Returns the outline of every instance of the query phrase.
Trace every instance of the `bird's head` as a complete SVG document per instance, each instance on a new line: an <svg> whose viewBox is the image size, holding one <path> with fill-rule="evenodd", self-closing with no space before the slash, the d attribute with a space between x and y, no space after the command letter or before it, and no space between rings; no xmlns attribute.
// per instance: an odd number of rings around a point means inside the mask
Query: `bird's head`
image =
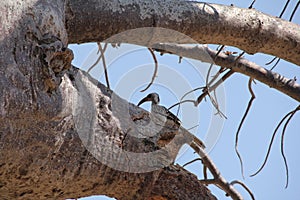
<svg viewBox="0 0 300 200"><path fill-rule="evenodd" d="M154 104L159 104L160 98L159 100L159 95L156 93L151 93L149 94L138 103L138 107L139 106L145 102L150 101Z"/></svg>

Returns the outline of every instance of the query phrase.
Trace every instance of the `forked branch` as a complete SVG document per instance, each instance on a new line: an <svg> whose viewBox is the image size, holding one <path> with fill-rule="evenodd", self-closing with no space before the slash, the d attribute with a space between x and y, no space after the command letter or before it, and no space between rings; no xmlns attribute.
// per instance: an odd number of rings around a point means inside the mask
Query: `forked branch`
<svg viewBox="0 0 300 200"><path fill-rule="evenodd" d="M226 195L230 196L232 199L237 200L242 200L243 198L239 192L232 186L237 183L234 181L231 183L227 182L226 180L221 174L213 162L205 151L198 144L193 141L190 145L193 150L199 155L203 164L205 168L209 169L209 170L213 177L213 179L209 179L205 178L205 179L200 181L204 184L214 184L225 192L226 192ZM250 190L246 187L243 187L248 191L251 196L253 196L253 195Z"/></svg>

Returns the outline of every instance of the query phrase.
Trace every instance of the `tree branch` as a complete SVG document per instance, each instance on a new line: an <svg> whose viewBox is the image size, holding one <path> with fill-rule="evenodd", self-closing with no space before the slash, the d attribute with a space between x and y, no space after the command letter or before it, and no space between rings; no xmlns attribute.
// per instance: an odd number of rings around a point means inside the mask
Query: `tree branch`
<svg viewBox="0 0 300 200"><path fill-rule="evenodd" d="M211 49L207 47L198 45L193 47L185 45L169 44L154 44L153 48L172 53L180 56L194 59L199 60L205 62L211 62L212 60L208 59L205 52L209 54L213 59L215 56L215 64L220 66L224 68L229 68L236 72L241 73L252 78L257 80L267 85L272 88L274 88L283 93L300 102L300 84L296 83L294 79L289 79L277 73L270 70L264 68L244 58L240 58L240 59L236 61L236 57L232 55L227 55L221 52L217 57L217 51Z"/></svg>
<svg viewBox="0 0 300 200"><path fill-rule="evenodd" d="M141 173L132 173L127 171L143 170L143 166L149 167L143 160L147 152L156 152L160 149L154 138L166 134L176 134L178 130L171 127L164 128L151 122L151 134L157 130L160 135L153 135L153 137L136 137L139 133L147 134L146 125L149 113L138 107L123 100L103 85L95 80L87 73L72 67L63 78L59 90L61 94L62 107L61 114L54 119L42 122L38 121L39 115L33 115L30 119L8 120L0 120L0 133L6 133L1 136L0 171L0 182L5 183L5 187L0 187L0 198L15 199L19 198L32 199L57 198L61 199L103 194L124 200L139 199L149 199L165 195L168 190L170 199L196 199L201 197L213 200L216 199L204 185L198 180L196 176L181 167L170 165L164 168L157 167L152 171ZM187 131L181 128L175 142L158 155L156 165L175 158L183 142L193 141L193 136L186 135ZM83 126L84 133L80 133L80 128L85 119L88 126L92 124L95 132ZM104 161L114 160L118 165L113 165ZM124 171L118 170L112 167L118 167L123 164ZM125 153L136 155L133 157L124 157ZM101 159L97 156L95 148L97 148ZM113 151L120 150L120 155ZM90 122L94 120L98 122L94 124ZM39 186L33 188L32 183ZM90 112L94 108L96 112ZM90 141L89 137L95 139ZM188 182L189 187L185 187ZM15 113L11 112L11 116Z"/></svg>
<svg viewBox="0 0 300 200"><path fill-rule="evenodd" d="M181 0L177 1L170 0L162 1L155 0L150 3L146 3L142 0L124 1L106 1L79 0L77 1L68 1L66 12L66 24L70 43L74 43L97 42L102 41L118 33L131 29L146 27L162 27L178 31L191 37L196 42L210 44L221 44L229 46L234 46L245 51L249 54L262 53L273 55L286 60L300 66L300 26L291 22L262 13L254 9L245 9L232 6L226 6L215 4L186 1ZM169 34L151 38L143 38L152 43L189 43L185 40L180 40L176 37L171 38ZM118 38L119 42L147 45L144 40L133 35L131 37L127 38Z"/></svg>

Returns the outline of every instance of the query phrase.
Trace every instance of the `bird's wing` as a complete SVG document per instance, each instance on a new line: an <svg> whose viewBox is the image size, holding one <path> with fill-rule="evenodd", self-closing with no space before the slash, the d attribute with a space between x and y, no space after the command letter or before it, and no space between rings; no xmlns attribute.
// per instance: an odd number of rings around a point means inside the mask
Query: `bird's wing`
<svg viewBox="0 0 300 200"><path fill-rule="evenodd" d="M164 114L166 118L171 120L175 122L180 125L181 125L181 121L179 120L177 116L176 116L166 108L162 106L161 106L164 110Z"/></svg>

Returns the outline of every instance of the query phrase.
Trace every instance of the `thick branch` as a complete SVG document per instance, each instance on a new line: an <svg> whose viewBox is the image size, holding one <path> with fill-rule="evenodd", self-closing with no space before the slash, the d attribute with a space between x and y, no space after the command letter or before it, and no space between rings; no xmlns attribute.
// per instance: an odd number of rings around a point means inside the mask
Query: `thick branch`
<svg viewBox="0 0 300 200"><path fill-rule="evenodd" d="M130 173L134 170L142 170L143 160L135 157L128 161L126 156L120 157L118 153L113 151L115 146L121 152L144 156L143 152L154 152L158 148L154 141L149 141L143 137L129 137L139 131L131 129L126 120L132 121L128 113L145 112L141 109L116 96L112 92L83 72L71 67L72 53L67 47L67 36L64 24L64 0L27 0L21 1L8 0L2 1L1 10L3 14L0 20L1 27L0 44L0 199L62 199L100 194L104 194L121 199L146 199L151 196L153 186L164 187L180 186L184 184L178 177L182 176L191 181L196 188L185 188L174 191L174 195L180 199L188 189L193 190L189 199L197 199L196 197L203 196L209 199L215 199L208 189L204 186L191 174L182 169L178 172L179 176L172 180L173 185L162 184L165 180L160 180L170 174L167 170L155 165L161 162L151 163L150 167L156 167L156 170L149 170L143 173ZM163 152L157 156L163 156L157 161L169 161L175 158ZM101 154L100 158L96 159L96 149ZM107 162L112 160L117 161L118 165ZM163 190L155 193L163 197ZM121 163L124 170L117 170ZM93 129L97 134L91 135ZM162 127L153 126L158 130ZM170 130L166 128L162 133Z"/></svg>
<svg viewBox="0 0 300 200"><path fill-rule="evenodd" d="M108 38L113 35L131 29L146 27L162 27L178 31L189 36L197 42L211 44L220 44L237 47L251 54L259 52L276 56L298 65L300 65L300 26L284 20L264 14L254 9L243 9L232 6L225 6L214 4L185 1L172 1L174 0L160 1L156 0L152 1L135 0L129 1L111 1L80 0L76 1L69 1L67 5L66 22L69 39L69 43L98 42ZM188 43L185 40L179 41L178 38L173 38L168 35L161 35L150 42L157 43L161 42L178 43ZM118 42L139 43L138 38L134 36L130 39L127 38Z"/></svg>
<svg viewBox="0 0 300 200"><path fill-rule="evenodd" d="M175 158L181 146L187 140L192 142L192 138L187 138L180 134L169 147L157 154L155 152L161 148L158 143L163 144L162 140L167 141L165 135L176 135L177 130L171 127L162 129L161 125L150 122L149 129L145 126L149 121L148 113L142 109L129 103L112 93L104 86L92 78L88 74L77 69L72 68L63 78L59 90L62 97L62 106L61 115L42 123L37 120L38 116L34 116L30 119L8 120L0 120L1 145L0 160L0 182L5 186L0 188L0 198L9 199L23 198L28 199L37 199L54 198L61 199L103 194L121 199L155 199L168 196L172 199L197 199L201 197L214 200L215 198L205 186L194 175L180 167L160 167L172 162ZM153 167L150 159L147 164L143 158L148 156L144 153L154 153L150 158L157 161ZM149 167L148 172L141 173L143 170ZM155 134L151 137L146 137L147 134ZM98 123L91 123L94 119ZM137 137L142 133L144 137ZM91 124L93 129L88 129ZM135 171L140 173L129 173ZM93 137L93 141L88 140Z"/></svg>

